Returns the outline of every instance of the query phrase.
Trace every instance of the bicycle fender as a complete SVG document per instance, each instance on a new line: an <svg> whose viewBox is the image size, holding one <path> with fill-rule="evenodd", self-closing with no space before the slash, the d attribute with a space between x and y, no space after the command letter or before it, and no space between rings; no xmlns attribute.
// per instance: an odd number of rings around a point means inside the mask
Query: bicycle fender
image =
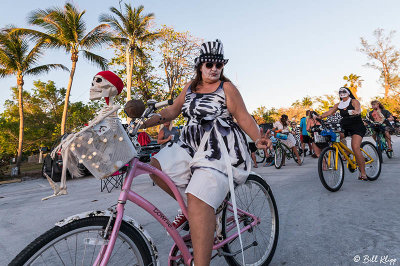
<svg viewBox="0 0 400 266"><path fill-rule="evenodd" d="M123 216L123 221L135 228L142 236L151 252L152 257L155 259L156 265L160 265L158 258L158 251L156 246L149 233L144 229L142 225L138 223L135 219L126 215ZM113 215L113 212L109 210L103 210L101 211L97 210L93 210L70 216L54 224L61 227L74 221L86 218L98 216L102 216L109 217Z"/></svg>

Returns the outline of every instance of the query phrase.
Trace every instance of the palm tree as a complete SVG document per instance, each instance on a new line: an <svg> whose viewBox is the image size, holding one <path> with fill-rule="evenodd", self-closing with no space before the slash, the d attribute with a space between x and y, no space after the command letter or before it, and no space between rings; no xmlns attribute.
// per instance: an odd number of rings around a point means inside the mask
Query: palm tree
<svg viewBox="0 0 400 266"><path fill-rule="evenodd" d="M152 41L159 37L159 33L152 33L148 31L151 21L154 17L153 12L146 15L141 14L145 8L141 4L138 8L134 8L129 4L125 4L125 11L124 13L112 6L110 10L116 17L106 14L101 14L99 20L101 22L109 24L114 31L116 36L113 38L116 44L125 46L126 74L127 72L127 101L131 100L131 90L133 73L134 69L136 74L139 72L134 65L134 63L137 59L144 58L145 54L142 48L144 44Z"/></svg>
<svg viewBox="0 0 400 266"><path fill-rule="evenodd" d="M16 165L19 173L19 167L21 163L24 132L24 118L23 101L22 94L23 96L24 75L36 75L47 72L53 69L62 69L68 71L66 67L61 64L49 64L37 66L37 62L42 53L44 42L38 42L30 51L28 40L27 38L14 33L10 33L10 30L3 30L0 34L0 77L3 78L14 74L17 78L18 95L19 115L20 119L19 128L19 141L17 155L18 153Z"/></svg>
<svg viewBox="0 0 400 266"><path fill-rule="evenodd" d="M66 93L61 126L61 134L64 134L65 130L70 93L78 59L79 52L82 52L84 57L91 62L97 65L104 70L108 68L106 59L88 51L91 49L102 46L111 40L110 36L107 32L109 26L105 24L98 25L85 35L86 29L86 25L82 18L86 11L80 11L70 3L66 3L63 9L56 7L44 10L40 9L34 11L29 15L28 20L30 24L39 26L43 28L46 33L29 29L16 29L16 31L29 34L46 42L49 47L62 48L71 55L72 66Z"/></svg>
<svg viewBox="0 0 400 266"><path fill-rule="evenodd" d="M343 77L343 78L346 82L346 84L344 86L349 88L355 97L358 98L357 93L358 87L359 89L362 85L362 82L365 81L360 78L362 77L351 73L350 75L346 76Z"/></svg>

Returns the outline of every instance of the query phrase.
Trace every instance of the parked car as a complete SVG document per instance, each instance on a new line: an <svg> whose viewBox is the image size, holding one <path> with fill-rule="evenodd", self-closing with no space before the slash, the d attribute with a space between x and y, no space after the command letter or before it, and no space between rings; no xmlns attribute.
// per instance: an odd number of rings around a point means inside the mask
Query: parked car
<svg viewBox="0 0 400 266"><path fill-rule="evenodd" d="M157 142L156 140L152 140L149 144L145 145L142 146L139 155L139 160L142 162L150 162L151 157L155 154L160 151L161 147L161 145L157 144Z"/></svg>
<svg viewBox="0 0 400 266"><path fill-rule="evenodd" d="M157 140L152 139L147 133L143 132L142 132L137 135L137 139L141 146L140 152L138 157L141 162L150 162L151 157L155 154L160 151L162 145L158 144L157 145ZM129 133L127 127L129 126L126 124L122 124L124 128L128 134L131 139L135 137Z"/></svg>
<svg viewBox="0 0 400 266"><path fill-rule="evenodd" d="M44 152L48 152L46 156L43 161L42 171L42 175L44 179L45 177L44 173L45 173L55 182L59 182L61 179L62 170L63 166L63 161L61 153L61 149L57 151L54 160L51 156L52 151L59 145L61 141L65 139L69 134L70 133L65 133L65 134L58 138L49 150L47 147L42 148L43 153ZM90 173L83 164L78 164L78 168L82 171L83 171L84 175L90 175ZM71 176L67 170L67 177Z"/></svg>

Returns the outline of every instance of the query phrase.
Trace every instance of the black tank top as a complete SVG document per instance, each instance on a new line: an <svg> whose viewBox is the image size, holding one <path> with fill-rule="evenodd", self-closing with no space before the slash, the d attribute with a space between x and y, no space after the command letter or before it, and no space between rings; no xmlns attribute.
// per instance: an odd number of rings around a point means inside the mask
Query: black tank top
<svg viewBox="0 0 400 266"><path fill-rule="evenodd" d="M346 124L344 125L353 124L353 123L356 124L360 123L363 124L362 122L361 115L351 115L347 112L350 110L355 110L354 106L352 105L352 101L351 99L349 105L345 108L342 109L338 108L341 116L342 116L341 124Z"/></svg>

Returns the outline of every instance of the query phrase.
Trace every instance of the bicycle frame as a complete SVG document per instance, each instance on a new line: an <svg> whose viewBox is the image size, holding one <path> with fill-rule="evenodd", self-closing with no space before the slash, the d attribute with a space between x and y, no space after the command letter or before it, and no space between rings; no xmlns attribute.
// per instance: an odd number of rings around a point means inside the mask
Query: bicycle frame
<svg viewBox="0 0 400 266"><path fill-rule="evenodd" d="M288 146L283 143L282 143L280 139L277 139L276 147L275 147L276 149L279 145L281 147L283 152L284 152L284 156L285 156L289 159L294 158L294 155L292 149L288 147Z"/></svg>
<svg viewBox="0 0 400 266"><path fill-rule="evenodd" d="M331 147L335 148L335 170L339 169L338 168L338 157L339 153L345 157L347 160L349 166L350 164L352 168L356 169L358 165L357 164L354 153L353 151L341 142L336 142L332 143ZM361 148L359 149L369 157L369 161L365 162L365 164L369 164L373 162L374 161L372 157L366 152ZM328 155L328 167L330 163L330 158L331 154L330 152ZM346 153L352 154L354 158L349 158L351 157Z"/></svg>
<svg viewBox="0 0 400 266"><path fill-rule="evenodd" d="M179 249L182 255L178 257L169 257L169 259L178 259L182 257L186 265L191 265L193 258L183 239L168 219L158 208L142 197L130 189L134 178L139 175L146 174L152 174L156 175L166 183L173 193L184 215L188 218L187 208L179 191L171 179L164 173L151 165L140 162L137 157L131 160L127 175L124 181L123 187L118 199L118 203L116 209L116 214L115 221L108 243L102 246L94 264L95 265L107 265L113 250L122 221L124 213L124 207L127 201L127 200L133 202L153 216L167 231L172 238ZM252 223L242 228L240 231L241 234L259 223L260 219L254 215L239 209L237 209L239 215L247 215L253 219ZM212 250L216 250L222 247L229 242L236 238L240 234L236 233L230 236L226 239L214 245ZM231 227L226 230L232 230L235 226ZM227 204L231 207L230 203ZM185 238L189 236L188 234Z"/></svg>

